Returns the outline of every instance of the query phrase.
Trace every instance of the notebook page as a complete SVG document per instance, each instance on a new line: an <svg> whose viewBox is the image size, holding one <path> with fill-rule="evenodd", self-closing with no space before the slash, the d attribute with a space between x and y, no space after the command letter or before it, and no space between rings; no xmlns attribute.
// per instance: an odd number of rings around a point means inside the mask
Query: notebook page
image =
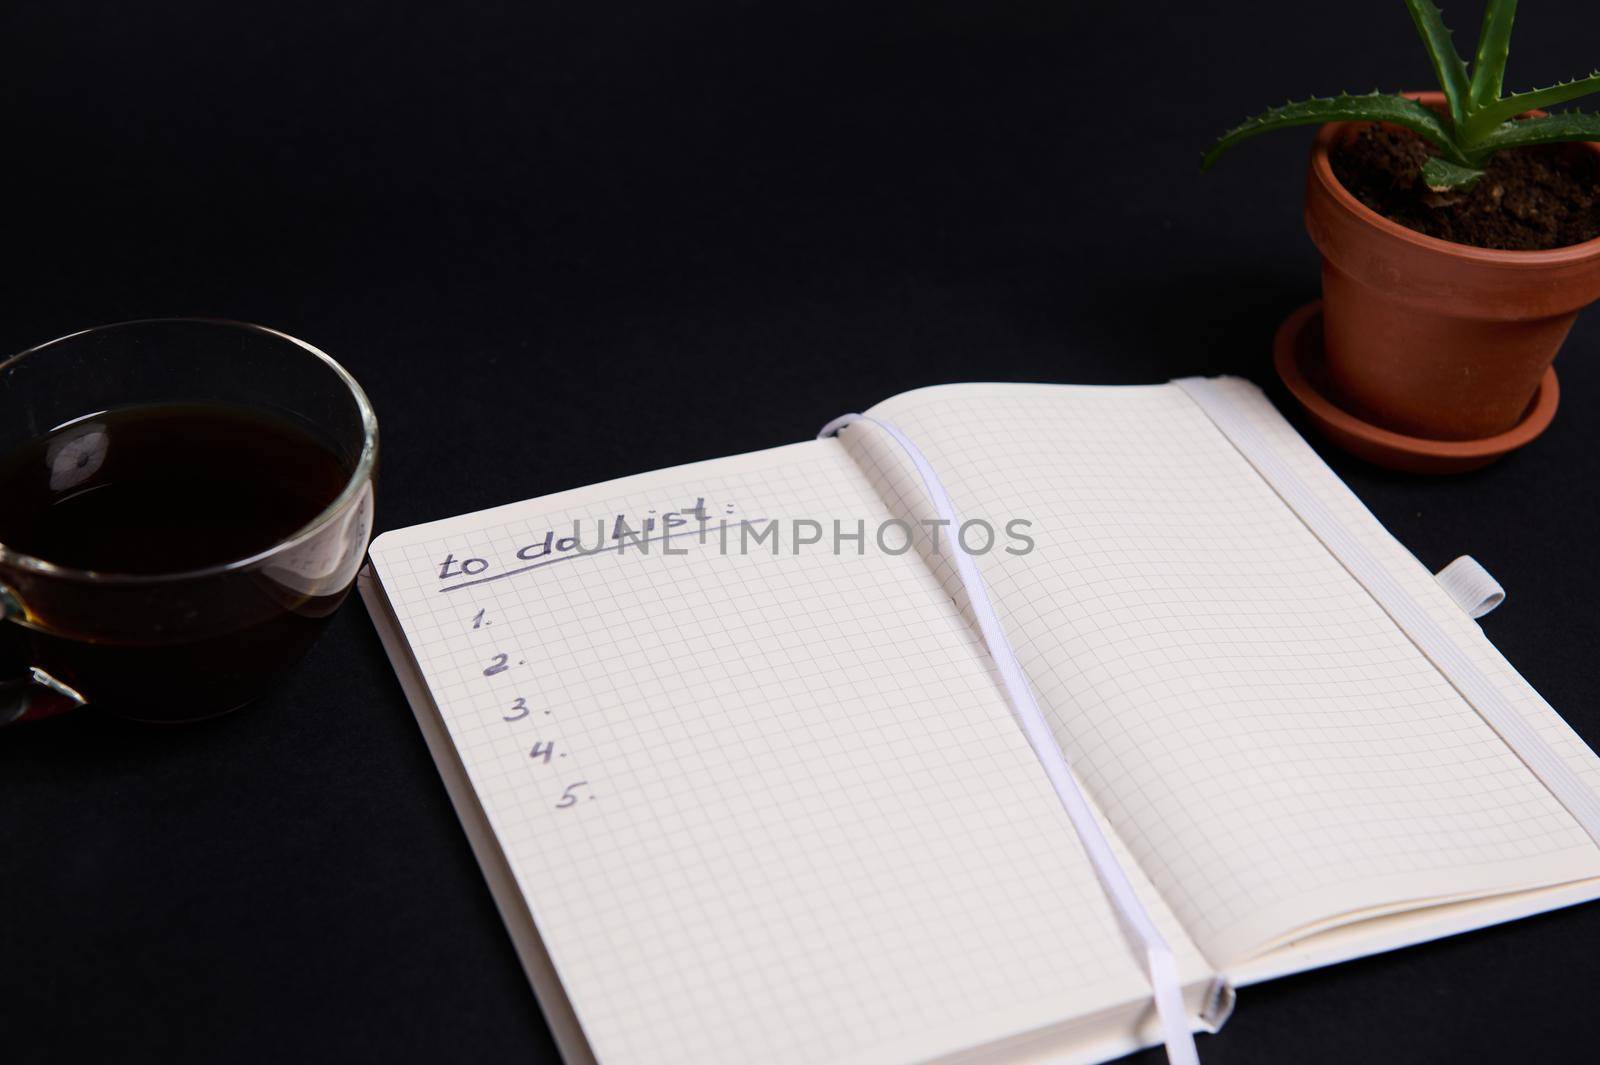
<svg viewBox="0 0 1600 1065"><path fill-rule="evenodd" d="M918 556L833 550L722 552L717 532L671 541L680 555L636 550L550 559L575 519L594 545L594 523L702 510L713 522L797 518L876 522L888 511L838 441L820 441L650 474L393 533L373 543L372 561L593 1050L601 1062L919 1061L1147 998L1150 990L1062 810L1011 717L976 638ZM1139 885L1180 954L1186 978L1203 983L1210 971L1147 881Z"/></svg>
<svg viewBox="0 0 1600 1065"><path fill-rule="evenodd" d="M1228 379L1224 382L1258 430L1269 438L1279 454L1377 558L1383 561L1411 596L1430 608L1430 613L1543 738L1587 785L1600 791L1600 757L1500 653L1476 621L1458 608L1431 572L1395 539L1272 405L1260 389L1242 379Z"/></svg>
<svg viewBox="0 0 1600 1065"><path fill-rule="evenodd" d="M1561 807L1185 396L1173 387L979 386L919 389L872 409L911 435L934 462L964 515L1034 519L1037 548L1024 556L995 551L980 559L997 605L1069 759L1147 873L1210 959L1223 967L1291 935L1351 914L1571 880L1600 873L1600 853ZM849 442L888 498L902 508L924 508L915 475L881 445L859 437ZM946 559L933 559L952 594L960 598Z"/></svg>

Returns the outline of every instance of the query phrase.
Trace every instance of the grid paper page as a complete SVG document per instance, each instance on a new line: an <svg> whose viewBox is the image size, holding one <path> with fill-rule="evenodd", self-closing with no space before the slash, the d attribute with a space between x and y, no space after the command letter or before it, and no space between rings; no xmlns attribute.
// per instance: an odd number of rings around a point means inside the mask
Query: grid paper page
<svg viewBox="0 0 1600 1065"><path fill-rule="evenodd" d="M965 516L1034 518L1038 549L1023 556L991 552L980 561L1014 642L1073 766L1197 943L1220 968L1323 924L1429 900L1511 890L1600 874L1600 854L1569 816L1192 403L1174 387L949 386L910 393L872 409L908 433L933 460ZM925 510L914 472L878 442L855 435L850 444L887 498L903 511ZM931 559L957 596L947 559Z"/></svg>
<svg viewBox="0 0 1600 1065"><path fill-rule="evenodd" d="M721 518L883 519L888 511L842 445L828 440L660 472L386 535L370 551L386 592L594 1051L601 1062L919 1061L1114 1006L1148 1002L1148 985L1054 795L1005 706L986 655L931 571L915 556L874 551L727 554L687 536L672 556L629 551L550 561L546 537L627 514L631 525L691 507ZM1141 889L1195 983L1210 972L1146 880Z"/></svg>
<svg viewBox="0 0 1600 1065"><path fill-rule="evenodd" d="M1600 791L1600 757L1498 651L1476 621L1458 608L1431 572L1394 538L1272 405L1258 387L1243 379L1224 379L1235 400L1295 472L1318 492L1321 499L1389 570L1413 598L1430 608L1430 614L1455 640L1482 673L1493 682L1543 739L1589 787Z"/></svg>

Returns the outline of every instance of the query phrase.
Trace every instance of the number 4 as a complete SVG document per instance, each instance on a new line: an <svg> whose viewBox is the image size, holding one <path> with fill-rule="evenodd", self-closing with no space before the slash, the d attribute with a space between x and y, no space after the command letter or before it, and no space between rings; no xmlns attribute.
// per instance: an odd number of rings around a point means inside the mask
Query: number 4
<svg viewBox="0 0 1600 1065"><path fill-rule="evenodd" d="M529 755L531 759L538 760L542 758L543 762L547 764L549 763L554 752L554 743L536 742Z"/></svg>

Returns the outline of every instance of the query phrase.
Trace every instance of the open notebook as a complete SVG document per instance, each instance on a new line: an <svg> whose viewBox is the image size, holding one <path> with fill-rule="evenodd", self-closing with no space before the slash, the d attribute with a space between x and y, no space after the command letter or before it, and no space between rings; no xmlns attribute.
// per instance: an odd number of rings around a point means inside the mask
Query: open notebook
<svg viewBox="0 0 1600 1065"><path fill-rule="evenodd" d="M668 469L387 533L373 543L361 587L567 1062L1087 1062L1159 1040L1150 978L1002 689L933 507L911 460L881 428L862 422L830 438ZM868 411L916 442L964 518L985 520L996 538L977 566L1032 692L1143 906L1173 951L1194 1029L1221 1024L1236 986L1600 896L1600 846L1482 713L1305 521L1305 505L1331 514L1584 790L1600 785L1600 763L1427 571L1385 530L1247 381L1217 379L1207 409L1182 384L1124 387L978 384L921 388ZM1244 432L1314 498L1297 510L1239 445Z"/></svg>

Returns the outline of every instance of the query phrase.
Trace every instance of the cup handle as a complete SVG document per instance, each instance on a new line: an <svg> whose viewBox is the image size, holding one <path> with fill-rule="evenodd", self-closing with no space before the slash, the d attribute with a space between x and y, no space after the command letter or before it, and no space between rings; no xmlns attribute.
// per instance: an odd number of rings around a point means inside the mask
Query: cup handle
<svg viewBox="0 0 1600 1065"><path fill-rule="evenodd" d="M36 667L22 666L20 675L0 678L0 727L50 717L83 706L86 702L76 691ZM11 591L0 584L0 624L12 616L23 614L20 603Z"/></svg>

